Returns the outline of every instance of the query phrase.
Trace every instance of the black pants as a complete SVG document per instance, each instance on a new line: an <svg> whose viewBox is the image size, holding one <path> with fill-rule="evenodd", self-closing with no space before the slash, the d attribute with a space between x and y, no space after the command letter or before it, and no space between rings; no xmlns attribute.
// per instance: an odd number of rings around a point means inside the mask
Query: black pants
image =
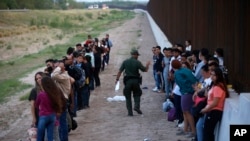
<svg viewBox="0 0 250 141"><path fill-rule="evenodd" d="M103 54L102 65L101 70L104 71L105 67L106 57L106 53L104 56Z"/></svg>
<svg viewBox="0 0 250 141"><path fill-rule="evenodd" d="M94 72L94 73L95 86L100 86L101 85L100 82L99 73L101 68L99 67L95 67Z"/></svg>
<svg viewBox="0 0 250 141"><path fill-rule="evenodd" d="M174 105L176 109L176 117L178 120L178 124L182 123L183 121L183 114L181 106L181 96L174 94Z"/></svg>
<svg viewBox="0 0 250 141"><path fill-rule="evenodd" d="M223 112L219 110L213 110L209 112L205 115L204 130L203 137L203 141L215 141L214 130L216 125L220 120L221 122L222 114Z"/></svg>

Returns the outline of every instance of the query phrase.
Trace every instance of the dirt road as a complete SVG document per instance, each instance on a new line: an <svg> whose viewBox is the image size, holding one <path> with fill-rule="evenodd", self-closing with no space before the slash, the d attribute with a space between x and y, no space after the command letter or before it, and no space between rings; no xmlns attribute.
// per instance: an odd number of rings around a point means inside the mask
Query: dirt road
<svg viewBox="0 0 250 141"><path fill-rule="evenodd" d="M152 56L151 47L156 45L156 43L148 21L146 15L142 14L137 14L136 18L133 19L126 22L118 28L112 29L104 33L100 38L104 36L106 33L110 33L110 38L113 42L114 46L111 51L110 59L110 63L100 75L101 79L101 87L96 88L95 90L91 92L90 103L90 108L79 111L76 118L79 127L75 130L70 132L69 137L69 141L142 141L147 138L151 141L175 141L178 139L185 139L182 137L176 137L177 129L174 122L168 122L167 119L166 113L162 111L162 104L165 98L164 93L156 93L151 91L154 86L154 83L152 75L152 64L150 67L149 72L142 73L143 79L142 87L146 87L149 89L143 89L143 93L141 101L141 109L144 115L139 115L135 112L133 117L128 117L125 102L108 102L106 98L118 95L122 96L123 85L121 80L120 91L114 92L116 75L122 61L130 56L129 52L132 47L138 47L140 54L139 59L144 65L148 60L152 61ZM28 102L17 102L18 104L9 104L11 109L14 105L21 116L9 129L3 129L0 137L0 141L13 141L21 139L23 140L26 136L26 130L29 126L31 121Z"/></svg>

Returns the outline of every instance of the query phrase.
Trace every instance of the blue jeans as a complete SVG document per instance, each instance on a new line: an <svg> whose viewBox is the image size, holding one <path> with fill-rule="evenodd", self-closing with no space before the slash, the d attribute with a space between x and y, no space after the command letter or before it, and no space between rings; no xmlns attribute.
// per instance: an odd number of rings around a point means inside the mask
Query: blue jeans
<svg viewBox="0 0 250 141"><path fill-rule="evenodd" d="M168 98L171 92L171 83L168 79L168 71L169 73L168 69L164 69L163 74L164 81L165 87L166 98Z"/></svg>
<svg viewBox="0 0 250 141"><path fill-rule="evenodd" d="M89 103L90 93L89 86L87 85L86 84L83 88L82 94L83 106L84 107L89 107Z"/></svg>
<svg viewBox="0 0 250 141"><path fill-rule="evenodd" d="M109 50L106 54L106 58L105 62L108 64L109 64L110 54L111 48L109 48Z"/></svg>
<svg viewBox="0 0 250 141"><path fill-rule="evenodd" d="M205 115L203 115L203 116L199 118L197 123L196 124L197 139L197 141L203 141L203 134L204 130L203 132L204 128Z"/></svg>
<svg viewBox="0 0 250 141"><path fill-rule="evenodd" d="M67 115L67 110L65 110L60 116L59 123L60 121L59 129L59 133L60 141L68 141L68 130Z"/></svg>
<svg viewBox="0 0 250 141"><path fill-rule="evenodd" d="M90 79L89 84L89 88L90 90L94 90L94 77L92 77L94 76L90 77L89 81Z"/></svg>
<svg viewBox="0 0 250 141"><path fill-rule="evenodd" d="M55 114L50 114L52 115L44 116L39 116L38 127L37 141L44 141L45 131L46 129L47 133L47 140L49 141L53 141L53 132L56 118Z"/></svg>
<svg viewBox="0 0 250 141"><path fill-rule="evenodd" d="M162 76L162 71L159 75L156 70L154 70L154 74L155 82L156 87L160 90L162 87L162 78L161 80Z"/></svg>

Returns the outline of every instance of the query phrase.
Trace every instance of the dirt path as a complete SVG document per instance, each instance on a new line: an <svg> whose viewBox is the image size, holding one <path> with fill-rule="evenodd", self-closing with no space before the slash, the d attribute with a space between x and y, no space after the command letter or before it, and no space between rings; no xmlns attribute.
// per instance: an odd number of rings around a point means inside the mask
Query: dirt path
<svg viewBox="0 0 250 141"><path fill-rule="evenodd" d="M147 17L143 14L139 14L133 19L126 22L118 28L112 29L101 35L102 38L107 33L109 33L114 45L111 51L111 58L110 63L104 71L100 73L101 81L101 87L96 88L95 90L91 92L90 105L89 109L78 111L76 119L78 123L78 128L75 130L70 132L69 137L69 141L142 141L147 138L151 141L174 141L181 138L175 136L177 130L174 122L167 122L166 113L162 111L162 103L165 97L163 93L155 93L150 90L154 87L154 83L152 75L152 65L150 66L150 70L146 73L142 73L143 79L142 87L146 87L149 89L143 89L143 93L141 101L141 108L143 115L137 115L135 112L133 117L128 117L125 102L108 102L107 98L122 94L123 85L121 80L120 90L116 93L114 89L116 74L122 61L130 56L129 52L132 47L138 47L141 55L139 58L144 65L148 60L152 60L152 56L151 47L156 45ZM23 112L19 112L21 115L18 121L11 125L9 129L0 128L1 129L0 138L1 141L13 141L26 138L26 130L30 125L30 121L31 121L28 102L22 102L14 101L19 104L10 104L9 110L14 106ZM1 105L1 109L6 106ZM1 126L5 124L0 123Z"/></svg>

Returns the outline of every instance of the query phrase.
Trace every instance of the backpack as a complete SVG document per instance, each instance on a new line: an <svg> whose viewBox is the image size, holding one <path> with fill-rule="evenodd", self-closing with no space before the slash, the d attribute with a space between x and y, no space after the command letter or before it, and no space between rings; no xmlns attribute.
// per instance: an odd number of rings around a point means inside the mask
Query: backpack
<svg viewBox="0 0 250 141"><path fill-rule="evenodd" d="M72 66L72 70L71 74L72 72L71 76L75 79L75 85L77 89L78 87L78 89L84 86L85 84L85 78L86 80L85 71L81 68L81 64L77 65L79 64Z"/></svg>

